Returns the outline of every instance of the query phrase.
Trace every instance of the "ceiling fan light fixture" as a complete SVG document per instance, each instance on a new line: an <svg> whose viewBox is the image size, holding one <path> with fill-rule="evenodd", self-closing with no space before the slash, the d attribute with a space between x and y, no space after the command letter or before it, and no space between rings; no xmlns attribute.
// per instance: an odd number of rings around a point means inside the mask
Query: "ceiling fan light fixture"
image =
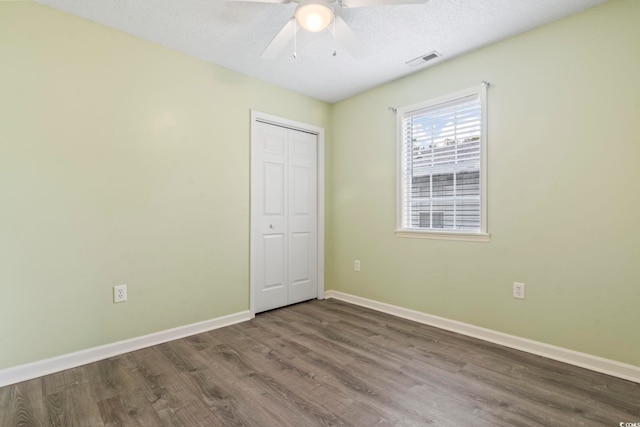
<svg viewBox="0 0 640 427"><path fill-rule="evenodd" d="M331 7L323 3L307 2L299 5L295 12L295 18L299 25L306 30L312 32L318 32L323 30L330 24L334 17L334 13Z"/></svg>

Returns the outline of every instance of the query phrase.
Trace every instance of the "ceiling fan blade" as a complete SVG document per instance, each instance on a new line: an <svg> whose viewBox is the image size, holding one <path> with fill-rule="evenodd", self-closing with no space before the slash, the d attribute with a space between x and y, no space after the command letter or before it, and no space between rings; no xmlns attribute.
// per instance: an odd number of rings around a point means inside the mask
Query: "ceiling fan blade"
<svg viewBox="0 0 640 427"><path fill-rule="evenodd" d="M296 32L299 31L299 27L296 25L295 18L293 18L288 21L263 52L260 58L268 60L275 59L293 38Z"/></svg>
<svg viewBox="0 0 640 427"><path fill-rule="evenodd" d="M341 3L342 6L348 8L366 7L373 6L398 5L407 4L414 4L425 3L429 0L343 0Z"/></svg>
<svg viewBox="0 0 640 427"><path fill-rule="evenodd" d="M282 4L289 3L292 1L290 0L228 0L226 1L246 2L265 3L269 3Z"/></svg>
<svg viewBox="0 0 640 427"><path fill-rule="evenodd" d="M354 59L361 59L370 55L370 51L366 45L355 33L342 18L336 15L334 18L335 24L335 33L336 41L342 45L351 55ZM334 29L334 25L329 25L329 30L333 33Z"/></svg>

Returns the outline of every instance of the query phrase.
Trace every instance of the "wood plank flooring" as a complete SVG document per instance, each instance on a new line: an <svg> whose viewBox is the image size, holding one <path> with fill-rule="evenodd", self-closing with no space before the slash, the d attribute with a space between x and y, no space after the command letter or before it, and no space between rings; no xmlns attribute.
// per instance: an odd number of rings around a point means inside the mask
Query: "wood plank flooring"
<svg viewBox="0 0 640 427"><path fill-rule="evenodd" d="M505 426L618 426L622 423L640 423L640 384L630 382L386 315L336 300L307 302L258 315L251 321L119 356L0 389L0 426L293 426Z"/></svg>

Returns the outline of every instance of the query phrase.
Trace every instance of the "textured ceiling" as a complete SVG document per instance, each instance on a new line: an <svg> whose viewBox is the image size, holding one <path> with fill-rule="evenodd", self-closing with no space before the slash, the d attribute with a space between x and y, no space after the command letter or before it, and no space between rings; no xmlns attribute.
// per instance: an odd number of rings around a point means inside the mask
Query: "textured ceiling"
<svg viewBox="0 0 640 427"><path fill-rule="evenodd" d="M410 68L405 62L435 50L443 56L429 63L434 64L578 12L601 3L606 0L430 0L422 4L367 7L336 10L370 49L371 54L363 59L355 60L338 44L336 57L331 55L333 40L330 32L311 33L300 31L297 38L297 59L293 58L293 42L274 60L261 59L260 54L294 13L296 4L277 4L208 0L36 0L42 4L85 18L279 86L331 103L339 101L381 84L423 69L428 65Z"/></svg>

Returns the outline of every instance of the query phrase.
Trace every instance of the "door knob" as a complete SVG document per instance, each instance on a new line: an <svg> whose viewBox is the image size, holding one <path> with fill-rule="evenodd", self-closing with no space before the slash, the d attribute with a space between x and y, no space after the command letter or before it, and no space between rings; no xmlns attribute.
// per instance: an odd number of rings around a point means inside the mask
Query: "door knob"
<svg viewBox="0 0 640 427"><path fill-rule="evenodd" d="M275 229L274 228L273 224L269 224L269 228L271 229Z"/></svg>

